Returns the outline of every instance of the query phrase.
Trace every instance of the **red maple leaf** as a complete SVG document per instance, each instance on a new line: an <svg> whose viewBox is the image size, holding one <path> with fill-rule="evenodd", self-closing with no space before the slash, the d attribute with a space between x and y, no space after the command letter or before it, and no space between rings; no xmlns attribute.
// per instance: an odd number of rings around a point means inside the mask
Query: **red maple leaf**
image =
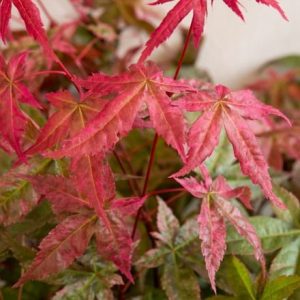
<svg viewBox="0 0 300 300"><path fill-rule="evenodd" d="M102 257L113 262L128 279L134 281L130 272L133 248L133 244L125 217L136 213L143 204L146 198L135 197L131 198L116 199L113 178L109 166L102 161L99 157L92 157L93 168L96 168L101 175L92 182L87 178L81 183L82 176L86 175L85 169L90 168L86 164L82 165L76 160L75 167L81 168L82 174L77 172L71 179L59 176L45 176L25 177L32 183L34 188L39 194L43 195L50 201L53 210L55 214L61 217L66 216L64 220L53 229L42 241L38 249L40 249L32 263L17 283L16 286L20 286L29 280L39 279L44 279L50 275L61 271L70 266L72 262L83 254L87 247L92 236L96 235L96 242L98 251ZM97 207L94 203L99 201ZM95 195L96 190L100 192Z"/></svg>
<svg viewBox="0 0 300 300"><path fill-rule="evenodd" d="M88 95L82 95L81 99L77 100L69 91L62 91L54 93L50 93L46 95L48 100L56 110L48 120L46 124L41 130L35 144L26 150L26 154L33 154L40 153L52 147L52 146L60 144L64 139L72 137L82 129L88 121L92 119L96 114L100 112L105 103L104 101L100 101L97 99Z"/></svg>
<svg viewBox="0 0 300 300"><path fill-rule="evenodd" d="M189 132L188 140L189 150L187 157L186 163L180 171L173 175L173 177L183 176L204 162L205 159L210 156L217 145L222 127L224 127L231 145L232 144L235 156L240 163L241 169L244 174L249 176L253 183L260 185L266 197L270 199L274 204L282 208L284 207L283 203L276 197L272 191L272 185L270 176L268 172L268 165L259 147L258 143L254 134L247 123L247 120L265 120L268 115L274 115L283 118L289 123L287 117L278 110L262 103L257 99L251 91L247 90L232 92L223 86L218 85L213 93L202 92L197 96L193 96L177 101L176 105L189 111L199 111L204 112L192 126Z"/></svg>
<svg viewBox="0 0 300 300"><path fill-rule="evenodd" d="M184 119L180 109L171 105L172 101L168 93L183 93L195 90L188 85L163 76L162 72L157 66L152 63L144 65L138 64L130 67L129 72L116 76L109 76L101 74L94 75L84 83L86 87L92 88L94 94L110 95L114 96L95 117L95 118L86 125L85 128L72 138L64 142L61 150L49 153L49 156L56 158L64 156L79 156L85 154L94 154L100 151L107 152L113 148L120 138L126 136L133 127L134 122L138 115L138 112L145 109L144 102L147 106L152 124L158 134L163 137L165 141L175 149L184 160L184 154L185 134Z"/></svg>
<svg viewBox="0 0 300 300"><path fill-rule="evenodd" d="M25 64L27 56L26 51L11 58L7 64L5 62L2 56L0 56L0 98L1 96L0 105L0 133L4 139L15 151L19 157L23 157L23 152L20 145L20 141L23 135L29 116L25 114L25 112L21 110L19 103L22 102L36 108L41 108L41 106L28 89L22 82L22 81L26 75Z"/></svg>
<svg viewBox="0 0 300 300"><path fill-rule="evenodd" d="M247 239L254 249L254 254L256 259L261 262L263 274L265 276L265 261L260 241L256 234L254 227L248 221L246 217L242 215L238 209L227 200L234 198L238 198L244 203L250 205L250 191L248 187L243 187L232 189L223 177L219 176L212 183L210 179L200 183L194 178L175 178L185 189L195 197L203 199L200 213L198 217L199 229L199 235L201 242L202 253L205 259L206 266L211 284L214 291L216 292L215 279L215 275L225 254L226 248L226 232L225 221L231 223L238 233Z"/></svg>
<svg viewBox="0 0 300 300"><path fill-rule="evenodd" d="M207 13L207 0L179 0L177 4L171 9L161 23L151 35L141 56L139 60L141 62L145 61L155 48L168 39L173 32L181 21L191 12L193 12L193 16L191 26L191 28L193 35L195 47L198 47L203 32L205 20ZM229 8L233 11L240 17L244 19L243 15L239 7L239 0L223 0ZM287 19L283 11L279 5L277 0L256 0L256 2L270 6L274 8L279 11L283 18ZM159 0L150 4L155 5L173 1L174 0Z"/></svg>

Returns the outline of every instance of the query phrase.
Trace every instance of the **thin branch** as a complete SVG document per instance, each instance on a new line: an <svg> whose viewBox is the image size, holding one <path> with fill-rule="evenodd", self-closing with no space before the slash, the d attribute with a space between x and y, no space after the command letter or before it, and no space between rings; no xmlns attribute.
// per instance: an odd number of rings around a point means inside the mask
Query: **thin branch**
<svg viewBox="0 0 300 300"><path fill-rule="evenodd" d="M156 133L153 141L152 146L150 157L145 178L143 190L141 196L142 197L146 195L149 180L154 160L155 153L158 140L158 134ZM192 31L192 26L190 26L181 55L179 59L175 73L173 77L174 81L175 80L177 79L182 66L183 62L188 46L191 37ZM143 208L140 208L136 216L131 236L133 240L134 239L137 228L137 226L140 216L142 209Z"/></svg>
<svg viewBox="0 0 300 300"><path fill-rule="evenodd" d="M113 154L115 158L118 163L123 174L126 175L127 173L127 172L122 161L119 156L117 152L118 151L113 150ZM128 178L128 184L130 188L135 195L138 195L139 193L138 189L137 191L134 184L131 178Z"/></svg>
<svg viewBox="0 0 300 300"><path fill-rule="evenodd" d="M141 197L143 197L146 195L148 184L150 177L151 172L154 161L155 153L158 140L158 136L156 133L153 142L151 152L146 173L144 184L142 192ZM132 232L131 236L133 240L136 234L137 226L142 210L142 206L138 211L138 212L136 216Z"/></svg>

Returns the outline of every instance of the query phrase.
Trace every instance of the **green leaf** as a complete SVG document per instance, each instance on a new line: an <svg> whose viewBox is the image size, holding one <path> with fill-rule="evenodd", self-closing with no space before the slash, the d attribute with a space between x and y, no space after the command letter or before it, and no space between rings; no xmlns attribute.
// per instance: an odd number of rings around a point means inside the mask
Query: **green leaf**
<svg viewBox="0 0 300 300"><path fill-rule="evenodd" d="M273 207L274 211L278 217L279 218L284 221L291 223L293 223L296 227L300 228L300 209L299 200L291 193L284 188L276 185L274 185L273 188L274 193L286 204L287 208L286 210L282 210L277 208L278 207Z"/></svg>
<svg viewBox="0 0 300 300"><path fill-rule="evenodd" d="M48 201L44 201L40 203L22 220L22 222L14 224L9 227L9 232L15 236L18 236L26 234L31 234L40 229L46 224L54 220L54 216L51 209L50 203Z"/></svg>
<svg viewBox="0 0 300 300"><path fill-rule="evenodd" d="M164 290L165 290L169 300L183 300L187 299L192 300L201 300L200 293L200 287L196 276L192 269L187 268L183 265L178 263L174 254L166 263L163 268L163 274L161 280L162 286Z"/></svg>
<svg viewBox="0 0 300 300"><path fill-rule="evenodd" d="M165 247L161 247L159 248L151 249L144 254L135 264L138 267L142 269L146 269L153 268L157 267L163 264L166 257L166 255L170 254L170 249L168 249Z"/></svg>
<svg viewBox="0 0 300 300"><path fill-rule="evenodd" d="M262 194L261 190L258 185L253 184L251 180L242 173L239 164L235 163L227 168L223 173L222 175L225 177L228 182L232 187L247 186L251 189L253 199L254 198L258 198L262 196ZM288 175L281 171L282 172L276 171L271 169L270 171L272 180L274 182L277 184L280 184L288 179Z"/></svg>
<svg viewBox="0 0 300 300"><path fill-rule="evenodd" d="M296 239L296 240L282 248L280 251L273 260L270 269L270 278L273 279L283 275L295 275L297 270L299 258L300 256L300 238Z"/></svg>
<svg viewBox="0 0 300 300"><path fill-rule="evenodd" d="M272 66L279 66L289 68L299 68L300 66L300 56L298 55L287 55L289 56L285 56L272 60L266 64L265 64L259 69L263 69Z"/></svg>
<svg viewBox="0 0 300 300"><path fill-rule="evenodd" d="M256 300L255 291L254 286L249 273L246 267L238 258L233 256L225 258L222 264L217 278L221 277L221 279L225 284L227 288L228 286L235 296L236 296L240 299L247 300Z"/></svg>
<svg viewBox="0 0 300 300"><path fill-rule="evenodd" d="M196 241L198 242L199 240L199 227L196 218L192 218L188 220L181 226L175 239L175 249L178 250L182 249L188 246Z"/></svg>
<svg viewBox="0 0 300 300"><path fill-rule="evenodd" d="M96 251L95 247L90 247L85 255L78 259L80 263L76 269L68 269L50 278L50 281L54 284L65 285L62 289L57 292L55 296L50 299L57 300L106 300L114 300L113 293L111 289L114 286L124 284L121 276L115 273L116 269L113 264L102 261Z"/></svg>
<svg viewBox="0 0 300 300"><path fill-rule="evenodd" d="M294 291L296 289L300 287L300 277L298 276L282 276L268 282L267 283L264 290L263 294L260 300L281 300L286 298L290 296Z"/></svg>
<svg viewBox="0 0 300 300"><path fill-rule="evenodd" d="M249 218L250 223L255 227L257 234L261 240L264 252L272 252L276 250L281 248L292 241L300 235L300 229L292 229L291 224L285 222L278 219L262 216L257 217ZM227 254L244 255L253 255L253 250L249 243L235 231L233 227L230 226L228 229L227 240Z"/></svg>
<svg viewBox="0 0 300 300"><path fill-rule="evenodd" d="M55 295L52 299L55 300L95 300L93 299L101 300L105 299L110 300L114 299L112 291L108 288L102 286L100 281L98 280L96 275L95 275L88 278L66 286Z"/></svg>

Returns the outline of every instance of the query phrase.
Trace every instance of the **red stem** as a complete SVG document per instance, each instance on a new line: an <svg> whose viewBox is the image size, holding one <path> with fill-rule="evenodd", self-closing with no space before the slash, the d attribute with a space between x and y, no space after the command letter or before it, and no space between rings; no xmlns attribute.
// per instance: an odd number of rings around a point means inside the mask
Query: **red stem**
<svg viewBox="0 0 300 300"><path fill-rule="evenodd" d="M54 51L52 51L53 57L55 61L62 69L65 73L65 75L73 84L77 90L80 95L82 95L82 90L80 86L77 83L74 77L66 67L60 59L56 54Z"/></svg>
<svg viewBox="0 0 300 300"><path fill-rule="evenodd" d="M153 142L149 161L146 174L143 188L142 192L141 197L144 197L146 193L151 172L154 160L155 153L158 140L158 136L156 133ZM142 210L142 206L138 211L137 215L136 216L132 232L131 236L133 240L136 234L137 226Z"/></svg>
<svg viewBox="0 0 300 300"><path fill-rule="evenodd" d="M98 40L98 38L95 38L91 40L84 48L77 57L76 59L76 63L80 63L81 65L81 60L85 57L94 45Z"/></svg>
<svg viewBox="0 0 300 300"><path fill-rule="evenodd" d="M169 193L178 192L182 192L186 190L183 188L169 188L171 189L167 189L157 190L153 191L147 194L147 197L149 197L161 194Z"/></svg>
<svg viewBox="0 0 300 300"><path fill-rule="evenodd" d="M154 139L152 143L152 147L149 161L145 178L143 189L141 196L142 197L146 195L147 190L151 172L154 160L156 148L158 140L158 136L156 132ZM184 46L180 57L177 66L173 79L175 80L177 79L182 66L183 62L188 46L191 37L192 31L192 27L190 26L188 34L186 38ZM142 212L143 207L142 206L137 213L134 224L131 236L133 240L134 239L137 229L138 222L141 214ZM121 291L120 295L120 299L123 299L125 293L130 286L132 284L128 282L124 285L124 287Z"/></svg>
<svg viewBox="0 0 300 300"><path fill-rule="evenodd" d="M113 150L113 152L115 159L116 159L123 174L126 175L127 173L126 169L125 169L124 165L117 152L118 151ZM135 187L135 186L132 180L131 179L130 177L128 180L128 184L132 192L136 195L138 195L139 194Z"/></svg>
<svg viewBox="0 0 300 300"><path fill-rule="evenodd" d="M190 26L185 42L183 49L181 53L181 55L179 59L175 73L173 77L174 81L175 80L177 79L182 66L183 62L188 46L191 37L192 31L192 26Z"/></svg>
<svg viewBox="0 0 300 300"><path fill-rule="evenodd" d="M47 75L54 74L58 74L66 76L65 72L64 71L52 70L45 70L43 71L36 72L30 75L32 76L32 77L40 75Z"/></svg>
<svg viewBox="0 0 300 300"><path fill-rule="evenodd" d="M158 136L156 132L152 145L152 147L150 157L147 169L146 177L145 178L143 190L141 196L142 197L146 195L149 180L154 160L155 153L158 140ZM188 46L191 37L192 31L192 26L190 26L185 42L181 55L179 59L175 73L173 77L174 81L175 80L177 79L182 66L183 62ZM140 208L136 216L131 236L133 240L134 239L137 228L137 226L140 216L142 209L143 208Z"/></svg>

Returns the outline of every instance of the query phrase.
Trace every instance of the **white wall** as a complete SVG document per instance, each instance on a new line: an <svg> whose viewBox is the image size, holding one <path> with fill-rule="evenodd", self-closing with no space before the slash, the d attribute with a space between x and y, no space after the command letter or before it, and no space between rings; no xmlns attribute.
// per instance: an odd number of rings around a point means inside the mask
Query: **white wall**
<svg viewBox="0 0 300 300"><path fill-rule="evenodd" d="M244 5L244 11L246 22L242 22L235 14L233 14L221 0L215 0L213 8L210 8L205 30L205 42L196 65L208 70L216 82L225 84L231 87L236 87L240 85L248 79L260 65L268 60L284 55L294 53L300 53L300 0L281 0L279 1L289 19L289 22L284 21L276 11L263 5L258 4L253 0L240 0L240 3ZM52 15L57 19L66 20L70 19L75 13L71 6L68 4L68 0L42 0L47 6ZM172 6L165 5L157 8L157 11L163 15L162 7L168 8ZM186 20L184 24L188 25L190 21ZM145 0L146 4L153 1Z"/></svg>
<svg viewBox="0 0 300 300"><path fill-rule="evenodd" d="M245 12L246 22L243 22L230 11L225 6L220 0L216 0L213 9L209 11L209 16L207 21L205 33L206 39L202 52L200 54L197 65L208 69L215 81L221 83L234 87L246 81L248 77L251 77L257 68L262 64L271 59L284 55L296 53L300 54L300 0L283 0L279 1L289 19L289 22L284 21L277 12L263 5L259 5L253 0L249 1L241 0L246 6Z"/></svg>

